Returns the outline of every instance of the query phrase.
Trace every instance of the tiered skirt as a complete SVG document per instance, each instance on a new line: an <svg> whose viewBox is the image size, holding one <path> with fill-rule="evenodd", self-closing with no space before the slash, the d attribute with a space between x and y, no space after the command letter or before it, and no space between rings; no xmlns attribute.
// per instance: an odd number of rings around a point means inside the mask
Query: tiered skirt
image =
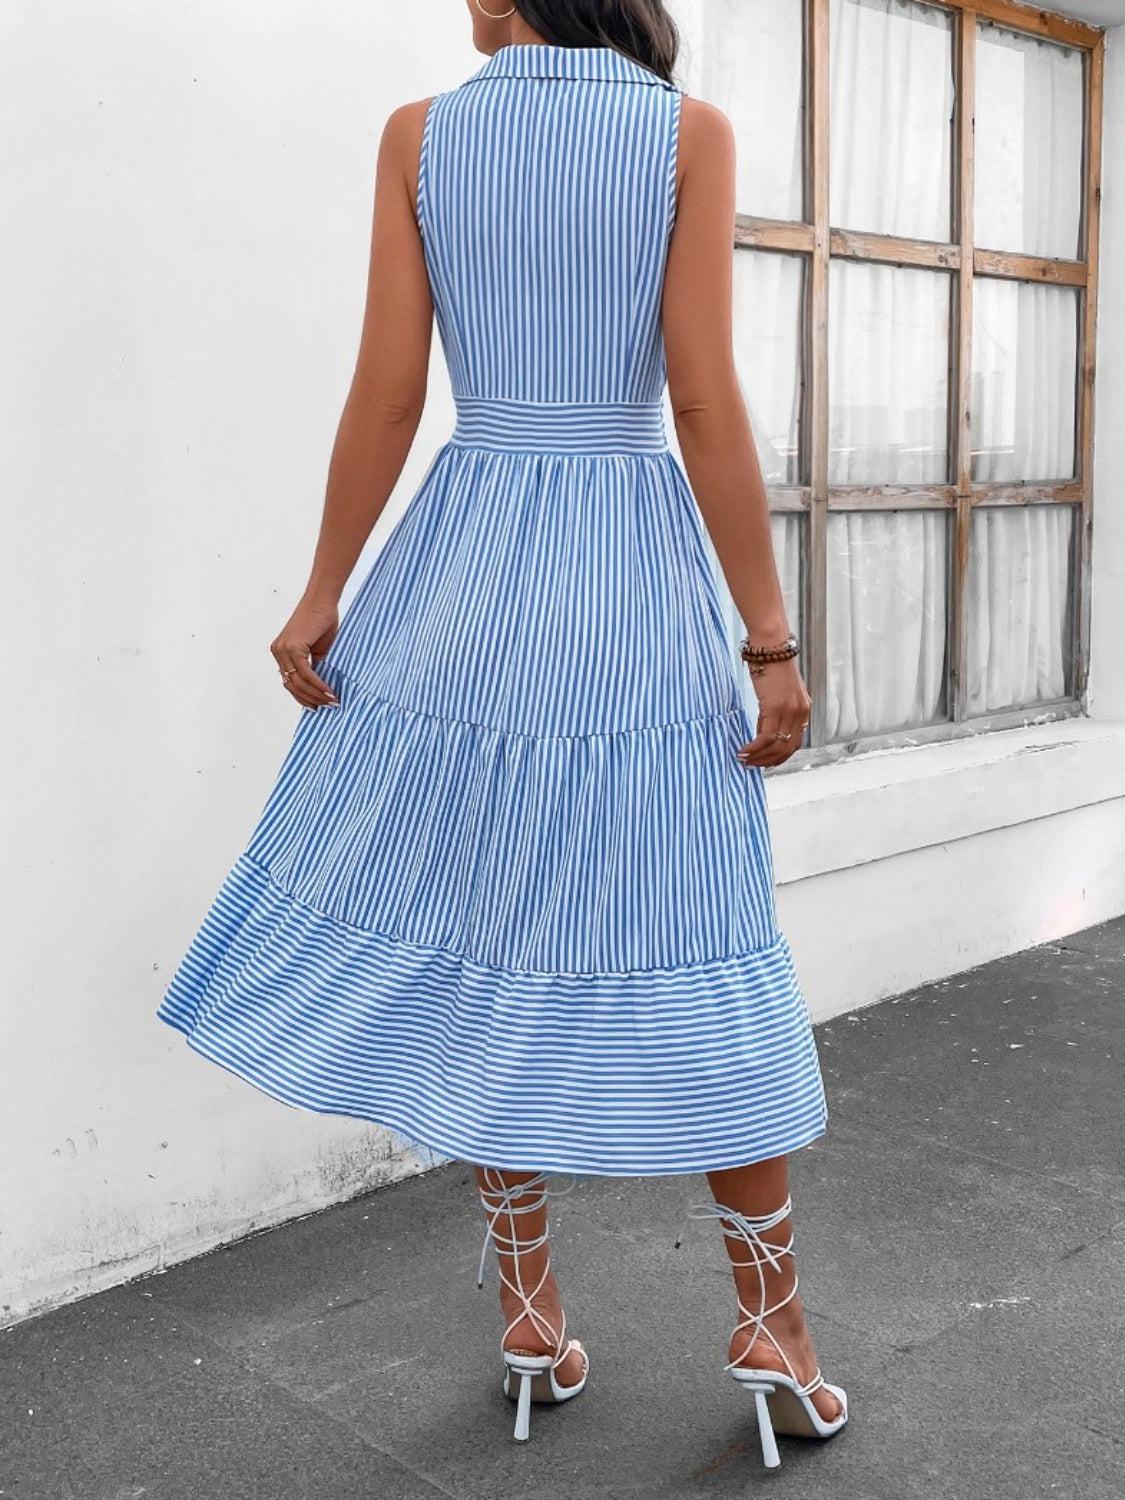
<svg viewBox="0 0 1125 1500"><path fill-rule="evenodd" d="M198 930L156 1012L199 1053L288 1105L375 1121L442 1155L504 1168L621 1175L701 1172L783 1154L816 1139L827 1123L816 1045L787 942L777 925L763 775L735 758L755 728L740 699L702 523L680 468L668 451L577 453L526 448L508 427L491 443L477 411L444 448L371 568L320 668L341 706L304 712L258 825Z"/></svg>

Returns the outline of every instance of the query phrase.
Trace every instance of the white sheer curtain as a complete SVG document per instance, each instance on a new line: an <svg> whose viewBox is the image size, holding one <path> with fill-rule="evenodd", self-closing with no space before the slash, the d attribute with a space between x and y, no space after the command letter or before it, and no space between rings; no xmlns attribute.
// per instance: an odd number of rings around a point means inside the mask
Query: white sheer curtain
<svg viewBox="0 0 1125 1500"><path fill-rule="evenodd" d="M1083 64L1081 52L984 23L978 26L976 70L974 193L974 237L977 245L1048 257L1071 258L1077 257L1081 215L1083 127Z"/></svg>
<svg viewBox="0 0 1125 1500"><path fill-rule="evenodd" d="M803 5L800 0L669 0L668 7L680 28L683 42L678 77L690 93L705 97L728 115L735 129L739 145L737 203L738 211L775 219L800 220L803 216Z"/></svg>
<svg viewBox="0 0 1125 1500"><path fill-rule="evenodd" d="M772 514L770 520L774 555L782 590L787 617L793 629L799 631L801 627L801 600L804 518L798 513ZM752 685L752 676L740 658L739 646L745 631L745 626L726 585L716 553L709 543L712 566L719 584L720 601L727 624L729 651L739 685L742 701L753 715L757 712L756 698Z"/></svg>
<svg viewBox="0 0 1125 1500"><path fill-rule="evenodd" d="M972 478L981 481L1048 481L1069 479L1074 475L1079 295L1074 289L978 277L974 284L972 393Z"/></svg>
<svg viewBox="0 0 1125 1500"><path fill-rule="evenodd" d="M948 513L926 510L830 513L827 538L828 560L827 632L828 638L828 723L831 737L841 739L922 724L938 717L942 708L946 636Z"/></svg>
<svg viewBox="0 0 1125 1500"><path fill-rule="evenodd" d="M978 714L1062 696L1069 690L1071 659L1069 629L1071 614L1071 547L1075 508L1069 504L980 507L974 509L967 586L969 649L967 684L969 713Z"/></svg>
<svg viewBox="0 0 1125 1500"><path fill-rule="evenodd" d="M952 62L952 17L948 11L907 0L832 0L830 11L830 218L834 227L944 241L951 238L952 125L954 102Z"/></svg>
<svg viewBox="0 0 1125 1500"><path fill-rule="evenodd" d="M802 388L804 261L802 257L740 250L735 254L734 305L737 368L755 439L764 478L770 484L797 484L800 480L800 415ZM770 517L774 553L788 618L794 630L801 630L801 600L803 517L793 512ZM756 701L751 678L737 652L746 628L731 598L712 547L712 562L719 576L720 594L727 619L729 643L745 706L756 714Z"/></svg>
<svg viewBox="0 0 1125 1500"><path fill-rule="evenodd" d="M931 484L944 483L948 476L948 378L952 281L945 272L834 259L830 265L829 310L829 481L830 485Z"/></svg>
<svg viewBox="0 0 1125 1500"><path fill-rule="evenodd" d="M978 245L1068 259L1078 254L1082 195L1083 65L1080 52L990 25L978 26L974 230ZM1079 300L1073 289L979 278L974 283L972 410L972 474L979 481L1062 481L1074 475ZM1022 507L1000 506L974 510L967 583L969 712L984 713L1064 695L1071 686L1072 553L1074 513L1069 504Z"/></svg>
<svg viewBox="0 0 1125 1500"><path fill-rule="evenodd" d="M841 228L941 240L952 237L953 22L948 11L913 0L831 0L831 221ZM919 726L948 715L943 695L950 547L949 511L832 512L828 529L828 734L836 739ZM835 261L830 284L830 482L835 485L946 482L950 476L947 431L951 282L943 272ZM1076 195L1081 173L1081 68L1065 48L985 27L978 46L977 224L1003 226L977 242L1039 254L1076 254ZM1045 480L1072 472L1077 306L1070 290L977 280L973 383L974 478ZM975 518L969 577L970 704L975 713L1059 694L1067 677L1069 509L1006 506ZM800 6L793 0L672 0L686 39L685 85L730 112L740 138L739 210L762 217L800 217L799 106ZM797 385L788 294L779 276L743 269L736 321L740 373L764 464L774 482L792 482L793 440L787 417ZM796 626L804 520L787 514L773 518L774 552ZM733 655L743 625L727 598ZM782 260L764 253L739 252L740 262ZM992 183L990 204L981 205L982 182Z"/></svg>
<svg viewBox="0 0 1125 1500"><path fill-rule="evenodd" d="M737 210L762 217L799 221L804 217L803 6L795 0L669 0L669 8L681 28L683 44L678 77L690 93L709 99L731 117L738 139ZM799 424L802 378L804 265L801 257L738 251L735 267L736 360L765 479L772 484L799 483ZM770 518L775 557L789 621L800 631L804 517L790 512ZM746 707L757 712L751 677L737 654L745 630L712 548L711 554L727 624L731 656Z"/></svg>
<svg viewBox="0 0 1125 1500"><path fill-rule="evenodd" d="M904 0L833 0L830 12L831 221L840 227L938 240L950 238L953 92L952 19L948 11ZM926 724L945 715L944 688L947 624L949 521L947 511L830 512L828 526L826 731L833 740ZM936 484L948 479L948 388L951 282L945 273L852 262L832 263L829 318L830 484Z"/></svg>

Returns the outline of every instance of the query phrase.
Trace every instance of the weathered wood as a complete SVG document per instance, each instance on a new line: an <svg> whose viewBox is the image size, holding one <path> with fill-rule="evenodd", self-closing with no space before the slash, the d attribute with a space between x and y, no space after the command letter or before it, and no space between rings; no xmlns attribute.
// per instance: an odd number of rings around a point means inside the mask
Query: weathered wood
<svg viewBox="0 0 1125 1500"><path fill-rule="evenodd" d="M977 248L973 252L973 268L976 274L1023 281L1077 287L1085 287L1087 278L1085 262L1037 257L1018 253Z"/></svg>
<svg viewBox="0 0 1125 1500"><path fill-rule="evenodd" d="M974 167L976 10L964 7L957 21L955 66L956 122L955 170L958 237L961 251L956 300L956 345L950 344L953 364L951 431L956 499L951 544L947 647L948 665L948 705L954 723L968 717L967 676L969 645L966 594L971 533L972 441L971 384L972 374Z"/></svg>
<svg viewBox="0 0 1125 1500"><path fill-rule="evenodd" d="M782 221L739 214L736 218L735 239L736 247L788 252L810 253L813 249L814 231L812 224Z"/></svg>
<svg viewBox="0 0 1125 1500"><path fill-rule="evenodd" d="M814 232L809 279L808 422L810 437L809 474L811 488L805 562L805 682L812 701L808 742L817 745L825 740L828 679L827 621L827 526L829 411L828 371L829 307L829 132L829 10L830 0L810 0L806 18L808 59L807 140L808 185Z"/></svg>
<svg viewBox="0 0 1125 1500"><path fill-rule="evenodd" d="M811 502L811 489L807 486L766 486L770 512L776 514L806 513L809 509ZM790 622L795 626L795 622Z"/></svg>
<svg viewBox="0 0 1125 1500"><path fill-rule="evenodd" d="M832 486L828 492L828 506L831 511L946 509L955 508L957 491L953 485L930 486L915 486L888 484L867 486Z"/></svg>
<svg viewBox="0 0 1125 1500"><path fill-rule="evenodd" d="M1103 29L1074 19L1059 15L1052 10L1020 3L1016 0L928 0L928 2L953 11L974 10L981 19L1068 45L1089 49L1096 47L1103 35Z"/></svg>
<svg viewBox="0 0 1125 1500"><path fill-rule="evenodd" d="M1083 220L1083 242L1087 275L1080 336L1077 446L1082 497L1075 546L1075 604L1072 643L1074 670L1073 692L1084 701L1087 686L1091 632L1092 543L1094 503L1094 430L1098 276L1099 270L1104 44L1100 41L1087 58L1084 159L1085 185Z"/></svg>
<svg viewBox="0 0 1125 1500"><path fill-rule="evenodd" d="M830 248L832 257L879 262L892 265L926 267L948 270L956 269L960 265L961 250L959 245L885 235L833 229L830 234Z"/></svg>
<svg viewBox="0 0 1125 1500"><path fill-rule="evenodd" d="M1008 505L1025 506L1032 504L1080 504L1083 498L1083 487L1079 480L1055 483L1017 482L977 482L973 484L969 502L975 507L982 506Z"/></svg>

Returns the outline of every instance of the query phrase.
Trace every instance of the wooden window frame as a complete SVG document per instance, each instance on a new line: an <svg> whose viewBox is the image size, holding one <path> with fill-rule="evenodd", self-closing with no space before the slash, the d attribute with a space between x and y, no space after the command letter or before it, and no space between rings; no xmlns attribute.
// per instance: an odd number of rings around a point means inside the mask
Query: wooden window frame
<svg viewBox="0 0 1125 1500"><path fill-rule="evenodd" d="M1104 33L1098 28L1011 0L923 0L953 14L955 104L952 161L954 240L944 243L832 228L829 210L829 0L800 0L804 7L805 222L792 222L738 215L735 248L800 254L806 261L801 451L806 455L807 484L769 487L770 512L807 515L802 575L802 668L813 702L808 743L781 768L782 772L834 760L863 750L939 740L1083 714L1089 663L1095 367ZM827 687L827 521L830 510L947 509L952 515L950 592L947 613L947 719L937 724L825 743ZM953 279L949 369L951 482L939 485L829 486L828 477L829 417L828 368L829 269L832 258L947 270ZM974 86L978 20L1076 48L1084 53L1081 259L1049 259L973 246ZM1025 505L1057 502L1075 506L1071 635L1072 695L978 716L968 714L966 583L973 509L982 505ZM971 479L971 369L974 278L983 276L1077 288L1079 307L1076 407L1075 479L1056 483L981 482Z"/></svg>

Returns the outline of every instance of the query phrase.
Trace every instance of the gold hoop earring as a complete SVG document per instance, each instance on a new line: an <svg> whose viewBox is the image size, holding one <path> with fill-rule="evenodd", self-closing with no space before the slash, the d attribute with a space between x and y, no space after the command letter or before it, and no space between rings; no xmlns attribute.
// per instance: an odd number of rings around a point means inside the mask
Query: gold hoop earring
<svg viewBox="0 0 1125 1500"><path fill-rule="evenodd" d="M478 9L484 16L490 20L497 20L509 18L515 13L516 7L514 3L509 10L499 15L493 14L486 10L479 0L475 0Z"/></svg>

